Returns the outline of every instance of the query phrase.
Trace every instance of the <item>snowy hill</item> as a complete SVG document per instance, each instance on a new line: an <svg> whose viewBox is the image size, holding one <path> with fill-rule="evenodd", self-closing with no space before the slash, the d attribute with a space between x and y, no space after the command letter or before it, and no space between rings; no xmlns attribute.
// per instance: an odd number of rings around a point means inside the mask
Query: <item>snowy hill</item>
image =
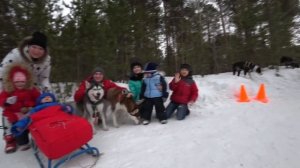
<svg viewBox="0 0 300 168"><path fill-rule="evenodd" d="M300 168L300 162L300 87L300 69L290 69L280 68L279 76L275 76L275 70L265 70L263 75L252 74L252 78L232 76L232 72L205 76L194 76L200 91L200 99L191 107L191 114L184 121L178 121L173 118L165 125L159 124L154 117L150 125L135 125L130 121L125 122L120 128L113 128L110 122L110 131L99 130L90 144L99 148L103 155L97 160L89 156L82 156L67 163L62 167L73 168L90 167L95 163L94 168L215 168ZM0 141L1 157L0 167L11 168L32 168L39 167L31 149L23 152L19 151L13 154L7 154L3 153L4 142ZM245 85L249 98L255 97L261 83L265 83L266 94L270 102L262 103L252 99L247 103L241 103L236 101L241 84ZM173 79L168 76L168 80Z"/></svg>

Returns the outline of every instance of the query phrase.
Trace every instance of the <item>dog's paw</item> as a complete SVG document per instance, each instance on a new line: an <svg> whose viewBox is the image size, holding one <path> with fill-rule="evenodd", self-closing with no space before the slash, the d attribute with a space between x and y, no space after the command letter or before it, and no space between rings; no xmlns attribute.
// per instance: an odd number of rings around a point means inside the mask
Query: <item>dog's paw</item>
<svg viewBox="0 0 300 168"><path fill-rule="evenodd" d="M138 118L134 118L133 120L136 125L138 125L142 123L142 120Z"/></svg>
<svg viewBox="0 0 300 168"><path fill-rule="evenodd" d="M115 128L119 128L121 126L117 125L114 125Z"/></svg>
<svg viewBox="0 0 300 168"><path fill-rule="evenodd" d="M134 121L135 125L139 125L143 122L141 120L138 120Z"/></svg>

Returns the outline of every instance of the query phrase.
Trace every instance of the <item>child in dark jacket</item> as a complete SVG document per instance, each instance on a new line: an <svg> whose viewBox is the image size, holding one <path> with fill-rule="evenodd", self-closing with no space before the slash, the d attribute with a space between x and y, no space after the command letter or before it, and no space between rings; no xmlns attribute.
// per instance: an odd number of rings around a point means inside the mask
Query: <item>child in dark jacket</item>
<svg viewBox="0 0 300 168"><path fill-rule="evenodd" d="M138 62L134 62L130 65L131 71L131 75L128 84L130 92L133 94L133 97L136 103L137 102L139 104L138 102L140 102L140 98L142 83L144 75L143 76L142 69L142 64Z"/></svg>
<svg viewBox="0 0 300 168"><path fill-rule="evenodd" d="M141 116L143 120L143 124L146 125L150 123L152 114L153 106L155 106L156 114L157 119L163 124L167 123L164 104L164 100L168 98L167 85L165 80L163 76L160 75L157 71L157 66L159 66L155 63L150 62L145 65L144 70L144 74L145 76L143 80L141 94L141 98L145 100L144 101L141 106Z"/></svg>
<svg viewBox="0 0 300 168"><path fill-rule="evenodd" d="M175 74L175 75L174 79L170 82L169 86L170 88L173 92L170 99L171 100L166 109L167 119L168 117L169 119L176 109L177 110L176 117L179 120L183 120L189 113L188 104L193 105L196 100L198 96L198 89L196 84L192 77L192 69L190 65L188 64L182 64L180 67L180 72Z"/></svg>

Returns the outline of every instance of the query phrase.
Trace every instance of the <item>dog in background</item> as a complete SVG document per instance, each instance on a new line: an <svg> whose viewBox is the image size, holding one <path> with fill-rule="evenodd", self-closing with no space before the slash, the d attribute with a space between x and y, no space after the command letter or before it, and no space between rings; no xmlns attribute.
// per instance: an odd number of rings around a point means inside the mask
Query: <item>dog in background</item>
<svg viewBox="0 0 300 168"><path fill-rule="evenodd" d="M247 72L250 76L250 72L253 72L254 71L259 74L262 74L261 67L251 62L247 61L240 61L238 62L237 62L232 65L233 74L234 76L237 72L237 76L239 76L242 70L243 72L244 70L244 75L246 76Z"/></svg>
<svg viewBox="0 0 300 168"><path fill-rule="evenodd" d="M295 68L299 68L299 63L295 62L293 58L286 56L282 56L280 59L280 65L285 66L287 69L288 67Z"/></svg>
<svg viewBox="0 0 300 168"><path fill-rule="evenodd" d="M125 113L126 115L127 116L135 122L135 124L139 124L140 122L140 115L138 106L135 102L132 96L128 96L127 93L119 89L115 88L112 88L107 91L107 94L104 100L104 110L102 111L106 112L109 107L110 107L112 118L113 123L114 127L119 127L119 124L117 119L120 114Z"/></svg>
<svg viewBox="0 0 300 168"><path fill-rule="evenodd" d="M90 123L92 125L94 133L96 133L95 126L95 125L99 125L99 120L101 120L103 127L104 130L107 130L107 128L105 120L105 115L103 111L103 104L104 92L105 94L103 87L100 85L95 84L87 82L85 84L87 89L86 90L84 99L83 104L83 117L87 119Z"/></svg>

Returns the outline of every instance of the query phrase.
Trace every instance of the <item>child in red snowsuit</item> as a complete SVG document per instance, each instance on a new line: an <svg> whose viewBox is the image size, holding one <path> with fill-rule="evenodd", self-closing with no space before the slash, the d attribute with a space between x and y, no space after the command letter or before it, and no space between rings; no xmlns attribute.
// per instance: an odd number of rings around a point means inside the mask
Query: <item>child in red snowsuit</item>
<svg viewBox="0 0 300 168"><path fill-rule="evenodd" d="M20 150L26 150L30 148L29 142L28 131L18 137L13 136L10 131L11 126L18 121L23 118L30 109L35 106L35 101L40 95L40 91L34 87L31 73L28 67L24 66L20 64L14 64L8 68L4 74L3 83L3 90L0 95L0 105L3 109L4 126L6 127L4 134L4 139L6 143L5 150L6 153L11 153L16 151L18 145L20 148Z"/></svg>

